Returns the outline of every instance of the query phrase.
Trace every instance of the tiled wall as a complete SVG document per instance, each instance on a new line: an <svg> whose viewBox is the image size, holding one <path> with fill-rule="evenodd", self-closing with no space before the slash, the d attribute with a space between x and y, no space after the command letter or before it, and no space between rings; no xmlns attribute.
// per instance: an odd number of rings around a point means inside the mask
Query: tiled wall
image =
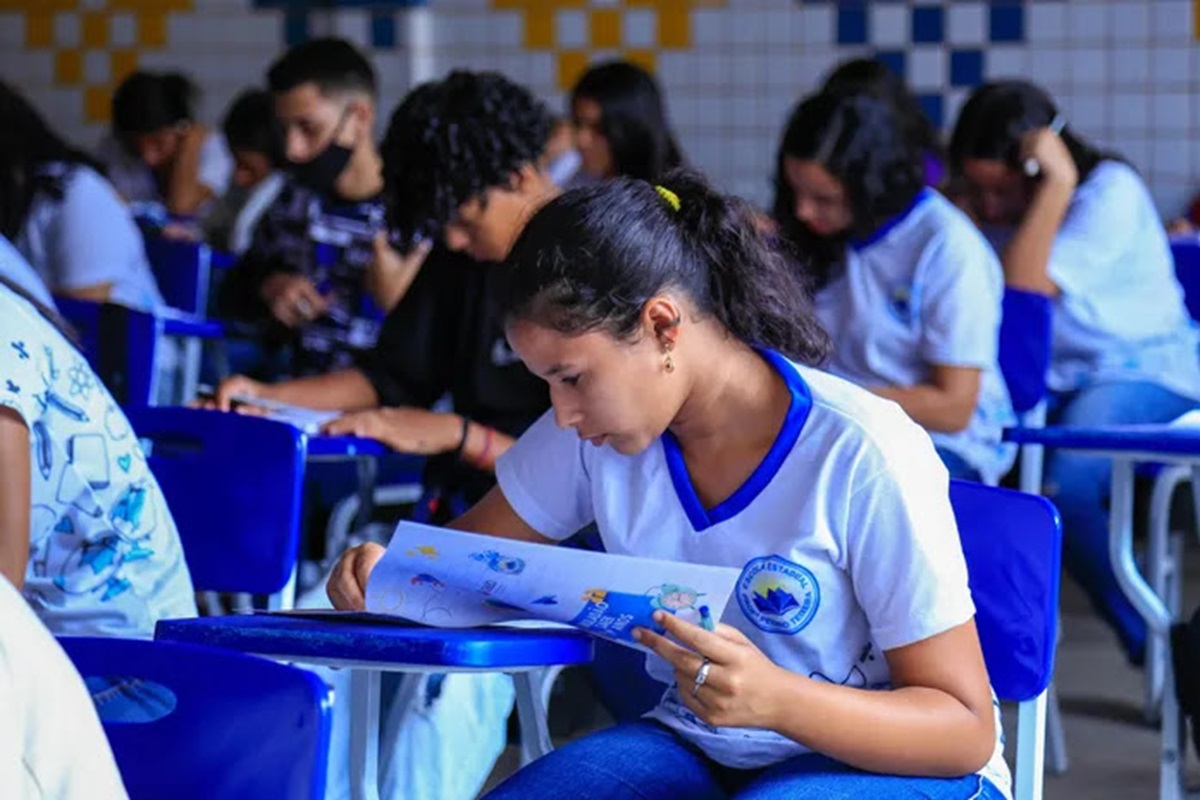
<svg viewBox="0 0 1200 800"><path fill-rule="evenodd" d="M1198 0L606 0L435 0L428 9L406 10L407 3L373 0L0 0L0 75L21 85L56 122L86 144L101 132L113 83L134 66L187 68L206 89L205 115L214 120L233 92L256 81L281 47L310 35L337 33L372 49L382 80L384 116L416 76L429 76L457 65L500 69L541 93L555 109L562 109L564 90L592 57L621 54L655 69L667 88L672 115L690 158L726 187L765 203L778 131L791 104L840 58L875 52L908 77L934 120L951 122L968 88L991 77L1030 75L1055 93L1077 129L1120 151L1145 174L1165 215L1176 213L1200 182L1200 153L1191 136L1200 126ZM413 52L411 24L431 32L432 51Z"/></svg>

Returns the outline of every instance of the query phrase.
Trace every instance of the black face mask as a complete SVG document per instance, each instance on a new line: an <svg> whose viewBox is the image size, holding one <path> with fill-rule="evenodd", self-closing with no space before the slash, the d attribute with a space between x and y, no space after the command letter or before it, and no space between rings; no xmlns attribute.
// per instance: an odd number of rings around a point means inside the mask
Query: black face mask
<svg viewBox="0 0 1200 800"><path fill-rule="evenodd" d="M335 129L329 145L312 159L304 162L288 162L288 170L298 183L322 195L336 195L335 183L345 170L353 155L353 149L335 143L348 116L344 114Z"/></svg>

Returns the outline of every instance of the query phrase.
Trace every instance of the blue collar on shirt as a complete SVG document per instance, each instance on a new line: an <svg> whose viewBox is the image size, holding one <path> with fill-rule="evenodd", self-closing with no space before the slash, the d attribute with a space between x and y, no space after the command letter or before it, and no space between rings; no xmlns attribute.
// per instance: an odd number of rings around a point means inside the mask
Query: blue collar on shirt
<svg viewBox="0 0 1200 800"><path fill-rule="evenodd" d="M677 439L669 430L663 433L661 442L674 489L695 531L699 532L735 516L749 506L767 486L778 472L798 440L812 406L811 392L793 365L776 352L764 349L759 352L785 381L791 395L790 404L781 428L765 457L743 484L729 497L711 509L705 509L696 493Z"/></svg>
<svg viewBox="0 0 1200 800"><path fill-rule="evenodd" d="M915 210L933 197L936 192L927 187L919 192L907 208L885 222L870 235L862 239L858 239L850 241L850 247L855 250L862 250L876 243L884 238L897 226Z"/></svg>

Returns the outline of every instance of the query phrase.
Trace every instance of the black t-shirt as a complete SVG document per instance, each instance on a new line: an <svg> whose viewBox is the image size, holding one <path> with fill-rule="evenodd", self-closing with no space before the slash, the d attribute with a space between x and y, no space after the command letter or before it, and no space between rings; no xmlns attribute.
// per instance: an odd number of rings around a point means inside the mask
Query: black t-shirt
<svg viewBox="0 0 1200 800"><path fill-rule="evenodd" d="M450 394L455 412L516 438L550 407L547 383L529 372L507 344L497 300L502 287L504 266L478 262L438 247L431 252L409 290L384 321L376 346L358 359L358 365L377 392L381 405L429 407L445 394ZM474 502L494 484L494 475L474 470L450 455L430 459L425 484L463 493L469 502Z"/></svg>

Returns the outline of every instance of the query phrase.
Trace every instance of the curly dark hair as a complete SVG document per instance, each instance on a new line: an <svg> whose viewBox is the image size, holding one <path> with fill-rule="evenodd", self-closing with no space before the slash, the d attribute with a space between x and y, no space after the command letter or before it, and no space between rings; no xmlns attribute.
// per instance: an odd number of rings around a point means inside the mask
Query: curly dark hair
<svg viewBox="0 0 1200 800"><path fill-rule="evenodd" d="M411 91L393 113L381 148L390 226L396 239L409 242L418 237L435 238L463 204L488 189L509 186L512 176L528 164L537 164L552 129L553 118L546 107L527 90L495 72L452 71L445 79L424 84Z"/></svg>
<svg viewBox="0 0 1200 800"><path fill-rule="evenodd" d="M7 83L0 81L0 161L0 233L12 240L16 239L25 222L36 195L41 192L60 200L64 189L62 176L47 175L41 170L46 164L57 163L87 166L104 175L104 170L93 158L63 140L24 96Z"/></svg>
<svg viewBox="0 0 1200 800"><path fill-rule="evenodd" d="M648 182L622 177L568 192L547 203L528 223L509 254L505 309L509 320L531 320L568 335L598 330L626 340L637 332L644 303L668 288L686 293L699 313L717 319L733 336L750 345L773 349L803 364L818 365L828 356L831 342L817 320L803 276L782 252L768 244L755 226L756 211L745 201L719 193L695 172L679 169L659 179L671 201Z"/></svg>

